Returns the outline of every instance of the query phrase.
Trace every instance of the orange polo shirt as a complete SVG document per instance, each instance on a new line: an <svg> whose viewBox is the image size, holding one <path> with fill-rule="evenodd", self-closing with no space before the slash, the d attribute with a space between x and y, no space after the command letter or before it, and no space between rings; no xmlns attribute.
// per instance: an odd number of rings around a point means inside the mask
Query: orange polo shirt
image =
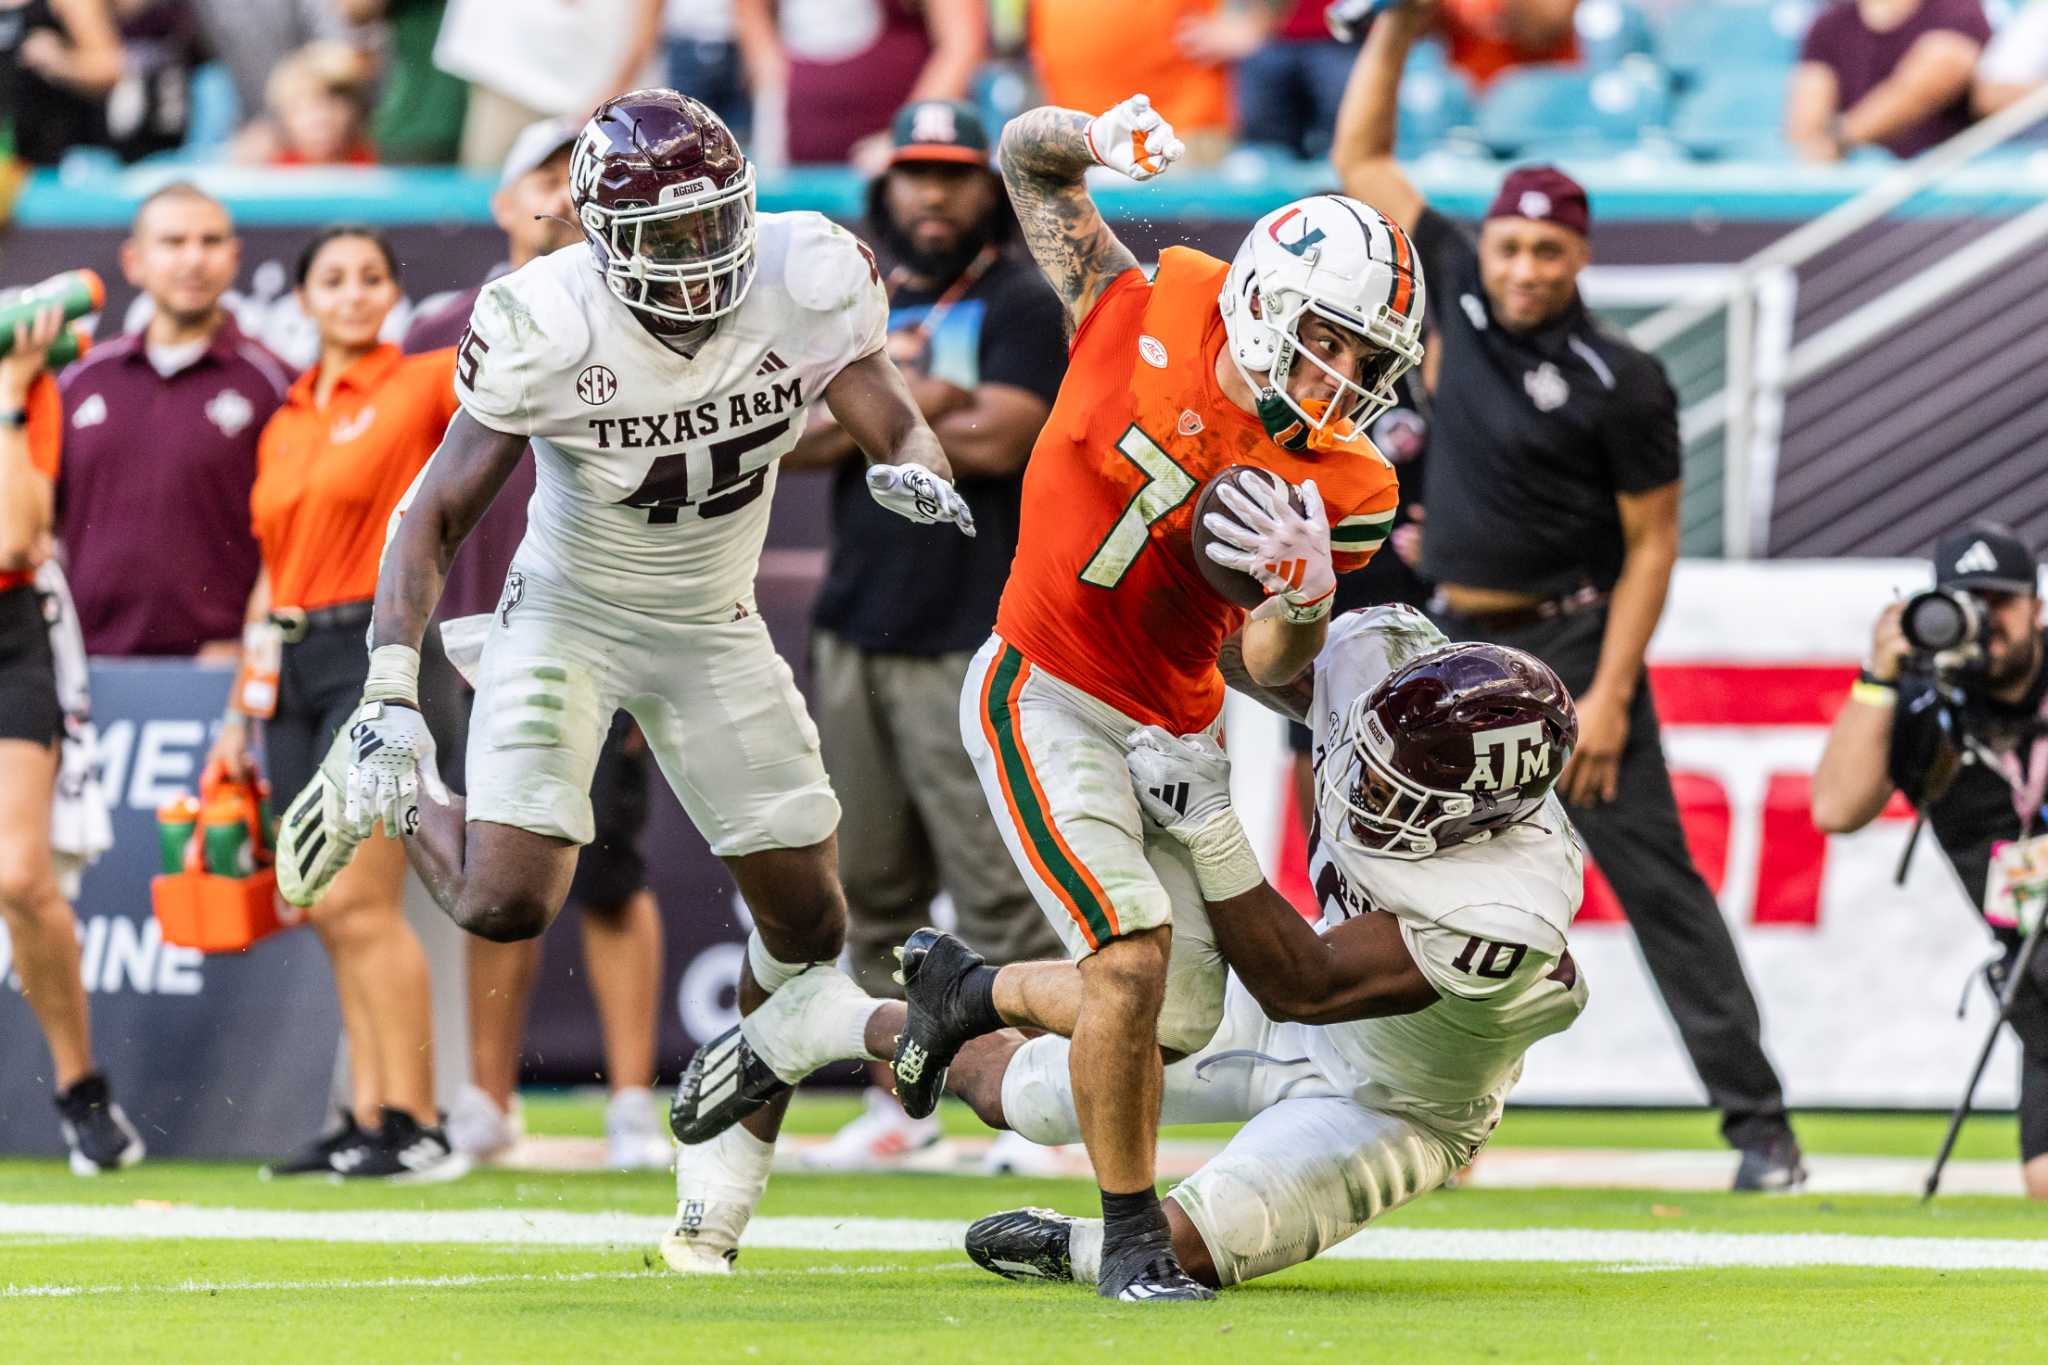
<svg viewBox="0 0 2048 1365"><path fill-rule="evenodd" d="M271 600L276 607L309 610L374 597L388 516L439 444L458 406L453 387L454 352L451 348L408 357L395 345L385 343L343 371L324 407L315 404L318 365L298 377L264 430L259 444L257 477L251 493L252 528L271 579Z"/></svg>
<svg viewBox="0 0 2048 1365"><path fill-rule="evenodd" d="M60 391L54 378L46 372L38 376L32 384L25 404L26 416L25 430L32 467L54 483L59 471L63 418ZM22 571L0 571L0 592L33 581L33 573Z"/></svg>

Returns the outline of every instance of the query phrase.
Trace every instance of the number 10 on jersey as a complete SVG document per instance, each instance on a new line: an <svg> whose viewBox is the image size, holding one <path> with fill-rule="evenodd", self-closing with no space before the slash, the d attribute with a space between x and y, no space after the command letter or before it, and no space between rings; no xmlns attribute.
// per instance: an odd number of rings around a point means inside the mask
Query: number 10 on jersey
<svg viewBox="0 0 2048 1365"><path fill-rule="evenodd" d="M1104 588L1115 588L1146 545L1151 527L1187 500L1196 491L1198 481L1134 423L1119 439L1115 448L1146 476L1146 482L1138 489L1079 576L1085 583Z"/></svg>

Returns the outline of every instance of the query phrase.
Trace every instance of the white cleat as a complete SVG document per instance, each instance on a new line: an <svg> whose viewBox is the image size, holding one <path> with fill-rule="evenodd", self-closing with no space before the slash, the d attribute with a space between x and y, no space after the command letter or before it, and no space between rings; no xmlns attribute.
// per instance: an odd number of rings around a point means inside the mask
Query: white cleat
<svg viewBox="0 0 2048 1365"><path fill-rule="evenodd" d="M617 1170L667 1169L673 1158L674 1144L657 1109L653 1093L645 1087L629 1087L612 1093L607 1105L605 1126L609 1166Z"/></svg>
<svg viewBox="0 0 2048 1365"><path fill-rule="evenodd" d="M303 908L314 904L350 860L361 838L343 820L345 786L350 753L348 728L345 724L337 733L313 778L294 796L278 826L275 866L279 892L288 903Z"/></svg>
<svg viewBox="0 0 2048 1365"><path fill-rule="evenodd" d="M935 1116L920 1120L910 1118L891 1093L871 1086L866 1092L864 1112L841 1128L828 1142L804 1152L800 1159L805 1169L840 1172L873 1172L899 1169L908 1158L935 1145L942 1138L941 1125Z"/></svg>
<svg viewBox="0 0 2048 1365"><path fill-rule="evenodd" d="M663 1261L676 1273L690 1275L727 1275L733 1273L741 1237L767 1185L773 1147L736 1126L705 1142L676 1149L677 1216L659 1245Z"/></svg>
<svg viewBox="0 0 2048 1365"><path fill-rule="evenodd" d="M500 1109L491 1095L474 1085L466 1085L457 1097L447 1114L445 1129L454 1151L481 1163L505 1157L524 1137L523 1113L517 1096L513 1097L509 1111Z"/></svg>
<svg viewBox="0 0 2048 1365"><path fill-rule="evenodd" d="M1039 1145L1015 1131L999 1132L982 1160L982 1170L985 1175L1049 1178L1092 1177L1092 1169L1084 1149L1077 1144L1051 1146Z"/></svg>

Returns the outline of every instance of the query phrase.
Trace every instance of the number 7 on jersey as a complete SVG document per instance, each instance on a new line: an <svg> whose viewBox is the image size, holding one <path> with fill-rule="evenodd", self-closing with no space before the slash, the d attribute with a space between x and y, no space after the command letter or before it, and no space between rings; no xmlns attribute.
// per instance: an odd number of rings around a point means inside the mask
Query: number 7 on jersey
<svg viewBox="0 0 2048 1365"><path fill-rule="evenodd" d="M1115 588L1148 542L1150 527L1182 504L1197 488L1197 480L1134 423L1119 439L1115 447L1146 476L1146 482L1138 489L1080 574L1081 581L1103 588Z"/></svg>

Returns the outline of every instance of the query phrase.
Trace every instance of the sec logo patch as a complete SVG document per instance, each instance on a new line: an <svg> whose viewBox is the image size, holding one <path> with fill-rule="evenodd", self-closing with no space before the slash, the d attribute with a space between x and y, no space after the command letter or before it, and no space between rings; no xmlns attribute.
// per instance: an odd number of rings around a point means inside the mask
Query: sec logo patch
<svg viewBox="0 0 2048 1365"><path fill-rule="evenodd" d="M1148 334L1141 334L1138 340L1138 348L1141 358L1153 367L1163 369L1167 367L1168 359L1166 348L1158 339Z"/></svg>
<svg viewBox="0 0 2048 1365"><path fill-rule="evenodd" d="M606 365L594 364L585 368L578 377L575 387L579 398L587 404L594 406L607 403L617 392L617 382L614 374Z"/></svg>

